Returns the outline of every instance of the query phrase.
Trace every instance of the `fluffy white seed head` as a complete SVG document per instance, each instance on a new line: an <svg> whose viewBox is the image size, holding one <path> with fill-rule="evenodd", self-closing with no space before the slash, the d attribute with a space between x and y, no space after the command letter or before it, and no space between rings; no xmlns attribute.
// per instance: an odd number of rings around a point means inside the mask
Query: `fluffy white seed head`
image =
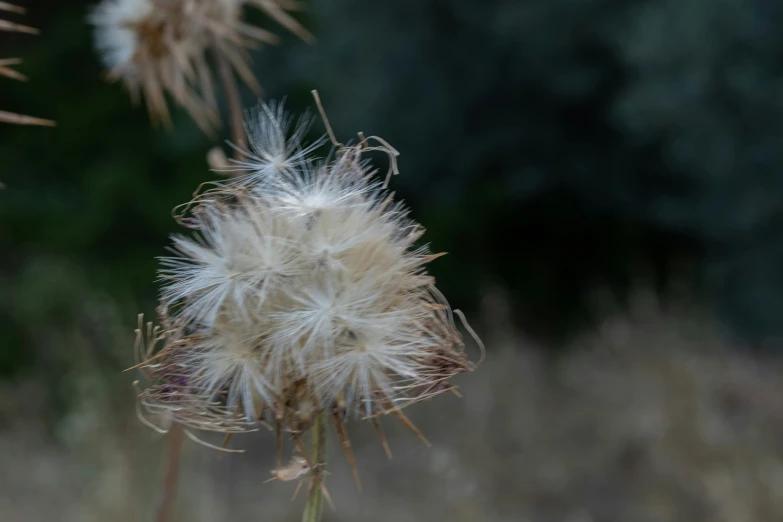
<svg viewBox="0 0 783 522"><path fill-rule="evenodd" d="M174 237L173 255L163 259L161 300L165 320L177 340L165 355L185 376L192 395L209 397L253 423L266 406L279 412L280 406L307 399L322 409L345 408L369 417L424 395L435 394L448 377L468 368L447 306L423 267L432 258L425 247L414 247L423 231L392 198L381 182L375 181L355 148L340 148L329 164L295 159L303 151L301 126L293 130L280 107L260 106L258 118L249 119L251 148L258 158L278 156L286 167L263 170L249 164L246 174L196 199L193 215L200 231L195 237ZM281 136L268 136L284 129L288 134Z"/></svg>

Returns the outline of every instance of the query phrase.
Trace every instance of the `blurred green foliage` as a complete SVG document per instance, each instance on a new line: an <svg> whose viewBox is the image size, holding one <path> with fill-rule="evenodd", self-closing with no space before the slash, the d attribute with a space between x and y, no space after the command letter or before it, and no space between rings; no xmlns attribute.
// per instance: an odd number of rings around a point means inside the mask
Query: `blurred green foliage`
<svg viewBox="0 0 783 522"><path fill-rule="evenodd" d="M361 2L354 0L311 0L303 19L319 39L312 47L290 38L253 56L267 98L288 97L288 107L296 112L312 106L309 90L318 88L338 137L346 141L358 131L382 136L401 151L401 175L392 183L427 227L432 249L452 254L431 267L454 306L475 311L485 285L502 285L514 300L518 325L545 339L563 339L594 317L585 297L596 284L609 284L621 297L639 266L663 289L676 262L688 261L687 283L708 303L714 303L740 334L758 338L781 333L783 242L778 201L783 194L783 154L780 150L783 73L776 58L782 50L783 7L763 0L534 0ZM8 187L0 193L0 368L5 374L42 361L41 332L52 338L81 320L81 301L108 295L126 311L130 345L135 311L154 309L156 261L176 227L170 209L187 200L198 184L216 177L206 169L205 155L212 144L181 111L176 113L173 132L150 128L144 108L134 108L122 87L105 83L85 20L89 2L30 2L28 22L43 29L41 36L3 36L1 55L23 56L30 83L2 82L2 108L58 120L57 129L0 127L0 178Z"/></svg>

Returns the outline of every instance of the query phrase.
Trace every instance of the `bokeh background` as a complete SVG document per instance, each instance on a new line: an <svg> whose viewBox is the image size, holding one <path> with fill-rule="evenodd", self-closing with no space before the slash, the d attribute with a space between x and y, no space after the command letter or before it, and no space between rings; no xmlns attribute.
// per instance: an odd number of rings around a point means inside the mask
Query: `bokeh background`
<svg viewBox="0 0 783 522"><path fill-rule="evenodd" d="M443 396L409 412L434 444L427 449L402 428L387 426L395 460L388 462L370 427L350 426L365 488L358 494L336 446L328 484L338 507L326 520L600 522L783 520L783 420L780 337L783 329L783 3L767 0L309 0L300 20L318 37L312 46L285 35L280 45L254 53L254 66L268 100L283 98L293 112L314 108L309 92L317 87L338 137L347 140L358 131L383 136L400 151L400 174L391 184L425 226L433 250L450 252L430 268L454 307L463 309L487 344L487 360L480 370L459 380L464 399ZM0 56L23 56L30 83L1 82L0 108L58 120L56 129L0 126L0 292L0 521L153 521L163 482L166 440L136 421L130 372L136 315L154 313L156 260L176 230L170 209L188 200L198 184L218 177L206 167L206 153L214 144L180 111L171 132L150 127L144 108L134 108L122 87L106 83L85 21L91 2L29 1L26 22L42 29L40 37L2 35ZM293 484L265 483L274 464L273 436L264 434L235 439L246 454L221 454L186 440L174 521L299 520L301 498L290 503ZM256 12L254 21L279 30ZM243 101L249 108L257 100L247 91Z"/></svg>

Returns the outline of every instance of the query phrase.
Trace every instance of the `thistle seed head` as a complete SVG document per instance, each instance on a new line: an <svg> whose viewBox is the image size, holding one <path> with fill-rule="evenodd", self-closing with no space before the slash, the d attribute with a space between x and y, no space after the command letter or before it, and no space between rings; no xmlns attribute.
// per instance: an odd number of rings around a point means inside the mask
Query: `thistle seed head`
<svg viewBox="0 0 783 522"><path fill-rule="evenodd" d="M173 238L172 255L162 259L160 320L163 326L162 349L155 354L151 337L142 365L155 383L142 394L145 404L159 411L175 400L170 413L176 421L196 427L251 429L264 417L298 433L307 428L310 416L319 412L374 417L450 389L448 378L473 368L467 360L448 305L424 267L433 257L426 246L415 246L423 231L362 159L367 140L354 147L340 146L328 162L310 159L311 148L301 144L301 126L290 130L290 123L280 107L262 105L248 121L250 148L245 174L197 197L189 208L198 233ZM280 162L253 163L255 158L280 157ZM198 409L182 406L188 400L200 401Z"/></svg>
<svg viewBox="0 0 783 522"><path fill-rule="evenodd" d="M95 44L111 80L121 80L137 102L143 95L153 122L171 124L166 95L170 95L178 105L183 106L205 132L210 132L220 124L216 106L214 80L208 60L214 58L225 60L252 90L260 89L250 68L246 49L262 42L273 43L278 39L274 34L243 22L243 11L246 6L253 6L262 10L305 39L310 39L311 35L289 15L287 9L297 8L296 2L285 2L285 10L278 0L103 0L90 14L89 21L94 27Z"/></svg>

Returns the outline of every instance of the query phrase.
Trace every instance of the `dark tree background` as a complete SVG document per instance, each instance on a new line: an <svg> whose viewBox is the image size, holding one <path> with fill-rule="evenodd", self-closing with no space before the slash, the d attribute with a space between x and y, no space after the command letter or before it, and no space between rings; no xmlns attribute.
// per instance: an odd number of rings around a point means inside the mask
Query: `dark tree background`
<svg viewBox="0 0 783 522"><path fill-rule="evenodd" d="M620 301L640 274L663 293L674 279L719 314L736 335L759 343L783 333L783 215L779 201L783 195L783 3L770 0L403 0L397 1L311 0L302 18L319 39L312 47L289 37L253 56L267 99L286 97L291 110L313 108L309 90L318 88L337 134L346 141L358 131L382 136L401 151L401 175L392 182L426 226L433 249L451 254L431 267L454 306L475 314L484 288L499 287L511 298L516 325L554 346L597 318L589 297L593 288L609 285ZM214 177L204 162L210 143L180 111L173 132L150 129L144 109L134 109L122 87L104 82L85 19L90 2L30 2L27 22L43 29L39 37L3 35L0 56L24 56L29 84L3 80L0 108L58 120L57 129L0 127L0 221L0 370L7 375L34 364L56 375L77 331L91 331L84 309L111 300L133 329L135 312L154 310L156 261L175 227L169 210L187 199L198 184ZM245 92L248 107L256 101Z"/></svg>

